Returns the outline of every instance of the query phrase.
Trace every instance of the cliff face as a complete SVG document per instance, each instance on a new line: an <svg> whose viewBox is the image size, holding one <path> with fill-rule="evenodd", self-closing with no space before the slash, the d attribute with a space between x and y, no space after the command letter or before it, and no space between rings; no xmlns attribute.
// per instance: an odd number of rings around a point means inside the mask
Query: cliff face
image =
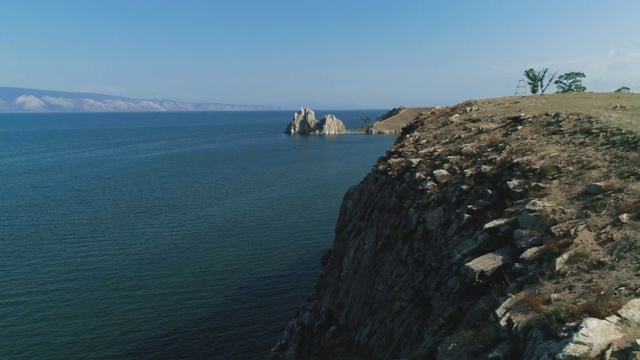
<svg viewBox="0 0 640 360"><path fill-rule="evenodd" d="M637 278L640 240L640 171L637 166L640 138L629 120L638 114L627 111L638 102L638 95L615 99L590 114L556 111L570 108L583 98L554 95L542 97L508 98L464 103L454 107L428 110L405 128L395 144L361 183L352 187L345 196L337 224L335 242L316 287L303 310L290 322L280 342L273 349L272 358L309 359L403 358L446 359L488 358L499 359L568 359L599 356L608 352L611 359L635 356L632 344L640 335L640 301L632 301L640 290ZM627 112L611 114L614 106L624 106Z"/></svg>

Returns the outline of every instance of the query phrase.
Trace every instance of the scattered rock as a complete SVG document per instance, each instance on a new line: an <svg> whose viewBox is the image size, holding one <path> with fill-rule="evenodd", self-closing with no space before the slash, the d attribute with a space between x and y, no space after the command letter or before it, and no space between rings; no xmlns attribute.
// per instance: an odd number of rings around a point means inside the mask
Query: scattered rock
<svg viewBox="0 0 640 360"><path fill-rule="evenodd" d="M428 179L422 182L421 182L418 188L422 190L434 191L438 188L438 184L434 182L433 181L431 178L426 178Z"/></svg>
<svg viewBox="0 0 640 360"><path fill-rule="evenodd" d="M541 183L537 182L533 182L531 185L531 189L533 190L540 191L547 189L547 186Z"/></svg>
<svg viewBox="0 0 640 360"><path fill-rule="evenodd" d="M582 223L583 225L583 220L568 220L570 221L563 222L553 226L549 229L554 238L560 238L568 236L572 236L576 234L577 229Z"/></svg>
<svg viewBox="0 0 640 360"><path fill-rule="evenodd" d="M474 281L481 281L491 276L494 272L510 262L511 260L508 253L504 250L486 254L474 259L464 265L469 270L469 274Z"/></svg>
<svg viewBox="0 0 640 360"><path fill-rule="evenodd" d="M536 231L540 233L544 232L549 229L553 225L550 219L546 217L539 214L532 214L526 211L518 217L518 223L523 229Z"/></svg>
<svg viewBox="0 0 640 360"><path fill-rule="evenodd" d="M421 161L421 159L419 158L413 158L409 159L409 160L414 167L418 165Z"/></svg>
<svg viewBox="0 0 640 360"><path fill-rule="evenodd" d="M563 297L561 294L557 294L551 294L550 297L551 303L554 304L560 303L563 301Z"/></svg>
<svg viewBox="0 0 640 360"><path fill-rule="evenodd" d="M451 177L451 174L446 170L442 169L438 169L433 172L433 174L437 182L442 184L447 182Z"/></svg>
<svg viewBox="0 0 640 360"><path fill-rule="evenodd" d="M542 210L551 206L550 204L540 201L536 200L532 200L525 205L525 210L532 211L534 211L533 212Z"/></svg>
<svg viewBox="0 0 640 360"><path fill-rule="evenodd" d="M502 218L504 219L497 219L490 222L484 225L483 228L485 230L493 228L496 228L506 224L508 224L510 223L510 219Z"/></svg>
<svg viewBox="0 0 640 360"><path fill-rule="evenodd" d="M532 247L526 250L520 255L519 259L523 260L528 262L529 261L535 260L536 257L540 255L543 248L542 246L538 246L536 247Z"/></svg>
<svg viewBox="0 0 640 360"><path fill-rule="evenodd" d="M586 188L586 191L587 193L595 195L605 192L605 185L601 183L591 183L593 184L589 184Z"/></svg>
<svg viewBox="0 0 640 360"><path fill-rule="evenodd" d="M618 220L623 224L628 224L631 220L631 215L628 213L624 213L618 216Z"/></svg>
<svg viewBox="0 0 640 360"><path fill-rule="evenodd" d="M468 144L466 144L462 146L460 152L463 156L467 156L472 157L470 156L475 156L477 153L475 149L472 145Z"/></svg>
<svg viewBox="0 0 640 360"><path fill-rule="evenodd" d="M623 339L625 335L617 326L605 320L593 318L587 318L582 321L579 331L572 336L567 344L555 358L559 360L571 360L589 358L595 358L601 354L614 343Z"/></svg>
<svg viewBox="0 0 640 360"><path fill-rule="evenodd" d="M541 245L542 241L540 238L538 233L532 230L516 229L513 235L513 240L517 248L521 249L530 248L534 246Z"/></svg>
<svg viewBox="0 0 640 360"><path fill-rule="evenodd" d="M623 306L617 313L624 319L632 323L636 324L636 326L640 325L640 299L633 299Z"/></svg>

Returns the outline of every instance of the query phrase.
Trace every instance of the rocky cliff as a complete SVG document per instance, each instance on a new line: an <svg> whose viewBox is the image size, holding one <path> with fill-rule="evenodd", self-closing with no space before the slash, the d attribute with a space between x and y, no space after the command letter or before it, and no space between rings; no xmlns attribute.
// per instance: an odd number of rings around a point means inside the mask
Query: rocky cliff
<svg viewBox="0 0 640 360"><path fill-rule="evenodd" d="M322 257L323 271L307 304L287 327L283 337L272 351L272 359L536 359L637 358L640 344L640 279L640 177L639 94L571 94L505 98L467 102L456 106L426 111L404 128L394 146L375 165L370 175L347 191L340 211L333 248Z"/></svg>
<svg viewBox="0 0 640 360"><path fill-rule="evenodd" d="M316 120L314 111L303 106L300 111L295 113L292 120L285 129L285 133L292 135L298 134L301 135L333 135L346 133L346 129L343 123L333 115L327 114L319 121Z"/></svg>

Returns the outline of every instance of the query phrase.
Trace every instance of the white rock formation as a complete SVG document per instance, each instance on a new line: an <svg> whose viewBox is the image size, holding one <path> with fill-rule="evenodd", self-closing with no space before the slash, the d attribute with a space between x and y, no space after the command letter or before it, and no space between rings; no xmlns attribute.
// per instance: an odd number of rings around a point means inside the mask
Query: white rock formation
<svg viewBox="0 0 640 360"><path fill-rule="evenodd" d="M317 126L319 126L315 133L322 135L329 135L342 134L346 133L346 128L342 121L338 120L334 115L326 114L320 121Z"/></svg>
<svg viewBox="0 0 640 360"><path fill-rule="evenodd" d="M346 133L346 129L343 123L333 115L328 114L323 117L319 122L316 120L314 112L310 108L303 107L300 111L295 113L292 120L286 128L285 133L292 135L296 134L305 135L329 135L342 134Z"/></svg>
<svg viewBox="0 0 640 360"><path fill-rule="evenodd" d="M295 113L291 122L286 128L285 133L292 135L297 134L310 134L316 131L318 122L315 118L315 114L310 108L302 107L300 111Z"/></svg>

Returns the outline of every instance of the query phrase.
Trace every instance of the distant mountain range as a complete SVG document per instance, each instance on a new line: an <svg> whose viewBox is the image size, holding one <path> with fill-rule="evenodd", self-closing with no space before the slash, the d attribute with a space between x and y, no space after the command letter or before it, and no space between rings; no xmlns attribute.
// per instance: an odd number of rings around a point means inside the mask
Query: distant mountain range
<svg viewBox="0 0 640 360"><path fill-rule="evenodd" d="M239 105L216 103L196 103L168 100L146 99L137 99L99 94L43 90L9 87L0 87L0 112L95 112L174 111L244 111L267 110L278 110L279 108L273 107L250 105Z"/></svg>

